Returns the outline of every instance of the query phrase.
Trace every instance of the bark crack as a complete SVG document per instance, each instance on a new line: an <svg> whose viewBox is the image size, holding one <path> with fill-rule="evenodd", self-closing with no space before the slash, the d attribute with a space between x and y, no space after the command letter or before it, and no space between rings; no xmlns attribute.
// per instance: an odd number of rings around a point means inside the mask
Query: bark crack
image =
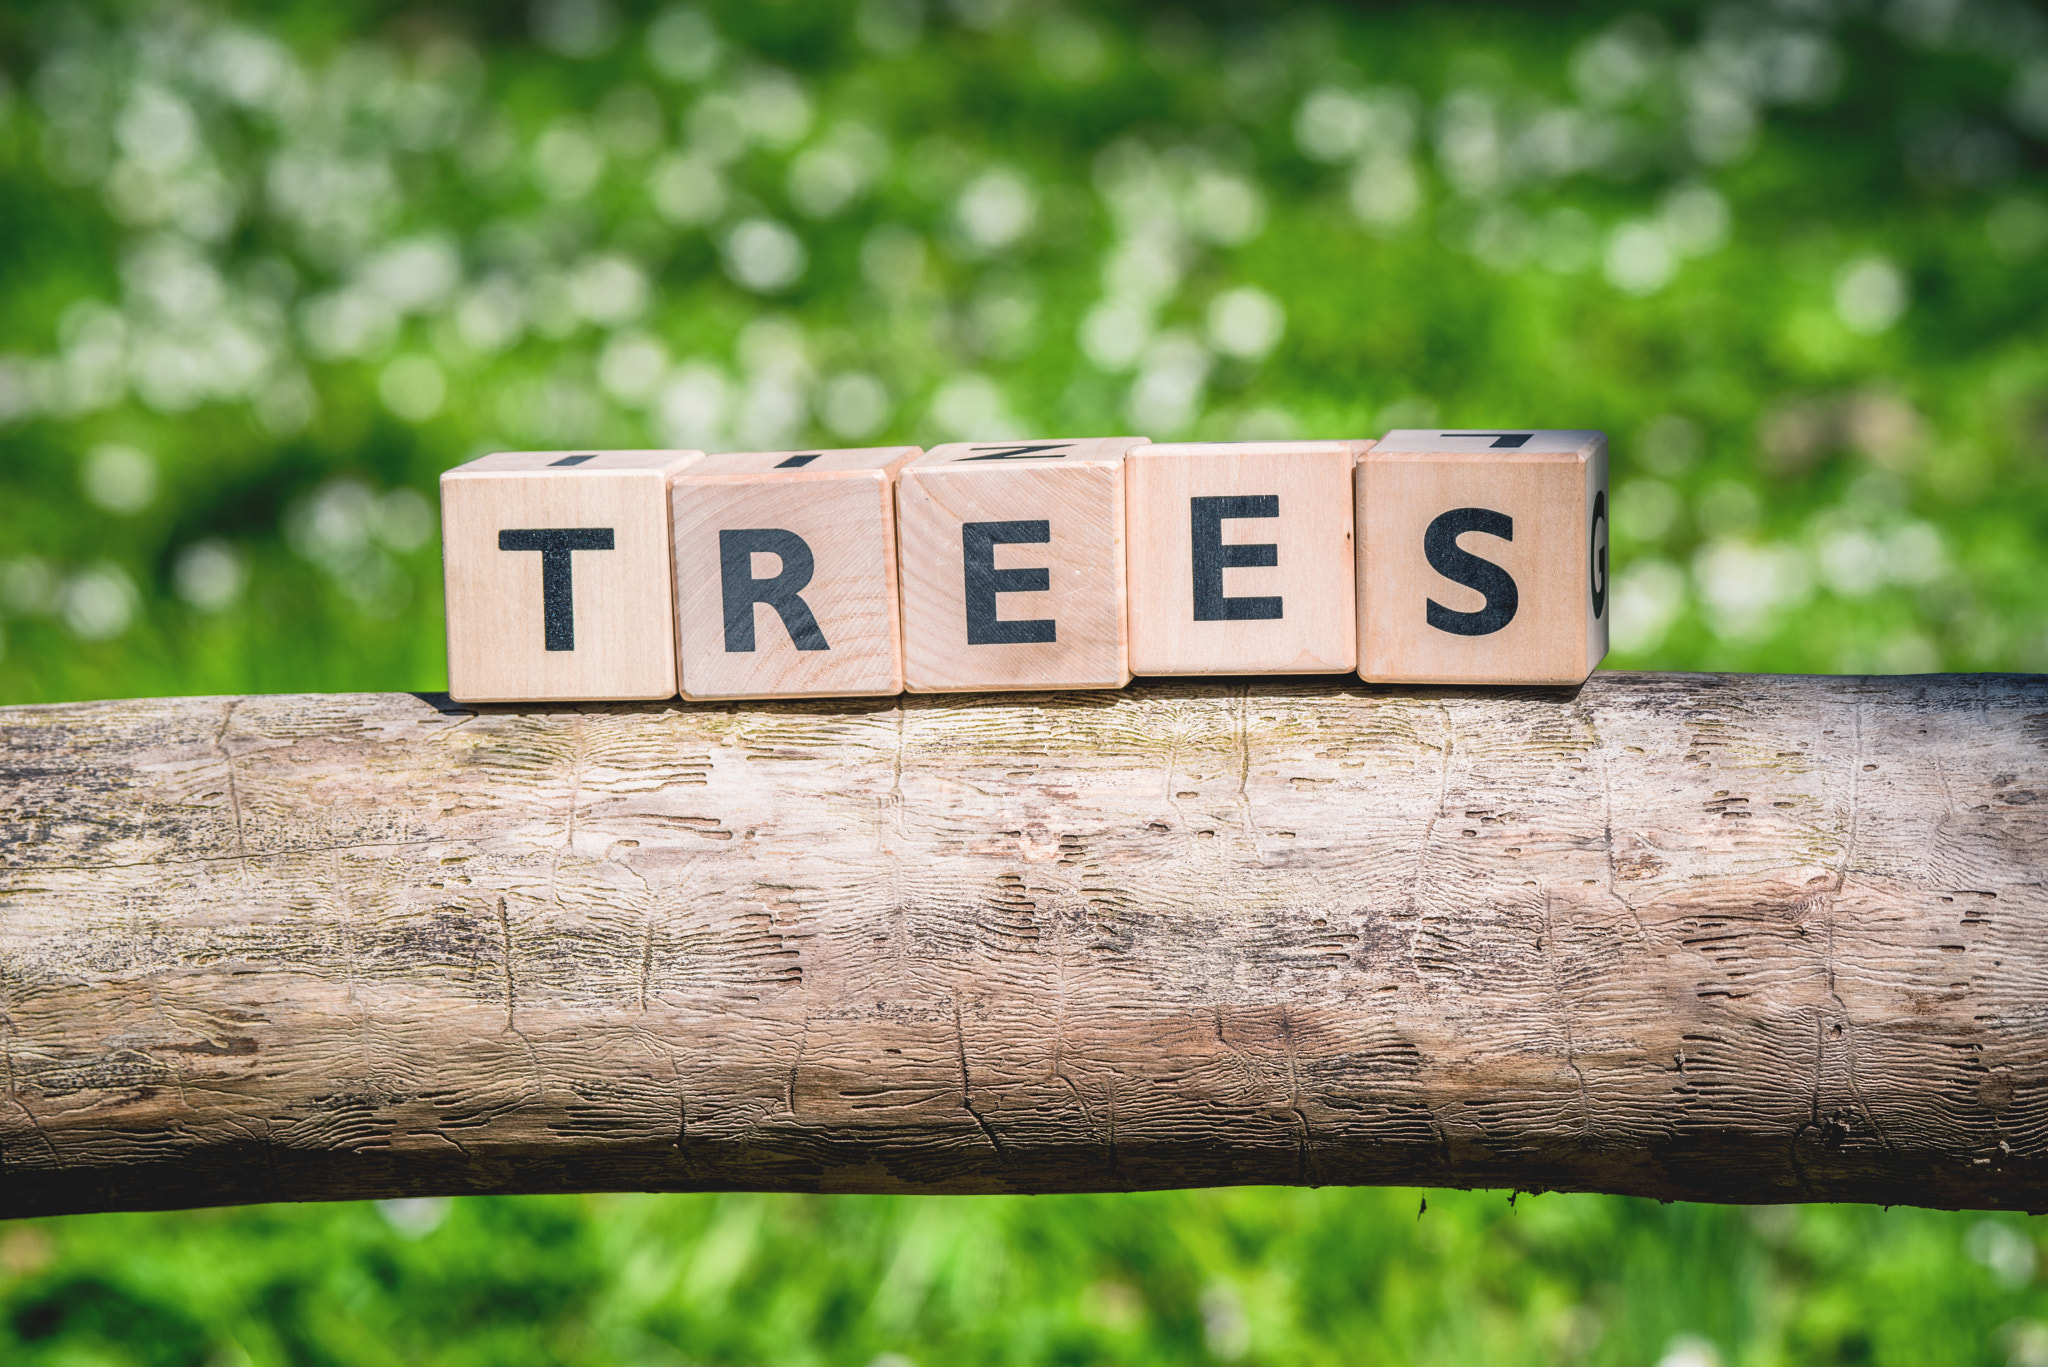
<svg viewBox="0 0 2048 1367"><path fill-rule="evenodd" d="M365 1077L372 1075L372 1051L368 1037L368 1013L363 1009L357 988L357 958L356 927L350 912L346 876L337 852L331 862L334 900L339 914L336 932L341 951L345 1000L348 1008L358 1066Z"/></svg>
<svg viewBox="0 0 2048 1367"><path fill-rule="evenodd" d="M1070 1091L1081 1111L1085 1125L1091 1132L1096 1128L1092 1110L1079 1086L1067 1073L1064 1066L1064 1049L1069 1000L1067 927L1063 919L1055 917L1054 953L1057 990L1051 1064L1051 1075Z"/></svg>
<svg viewBox="0 0 2048 1367"><path fill-rule="evenodd" d="M1838 901L1847 888L1849 873L1856 867L1855 853L1860 834L1861 800L1860 790L1864 751L1863 703L1859 700L1852 709L1853 749L1850 765L1849 800L1849 825L1833 886L1822 893L1825 920L1824 965L1826 991L1838 1015L1838 1032L1843 1038L1844 1064L1851 1098L1885 1149L1892 1150L1892 1143L1861 1090L1857 1054L1857 1028L1837 987L1836 940ZM1814 1123L1819 1125L1819 1104L1821 1044L1817 1036Z"/></svg>
<svg viewBox="0 0 2048 1367"><path fill-rule="evenodd" d="M651 913L645 922L640 969L639 994L639 1011L644 1015L648 1011L653 954L654 932L654 922Z"/></svg>
<svg viewBox="0 0 2048 1367"><path fill-rule="evenodd" d="M40 1120L19 1093L14 1066L14 1038L17 1030L11 1015L0 1010L0 1062L4 1064L6 1097L11 1104L20 1111L56 1166L66 1166L63 1157L44 1129ZM5 990L5 966L0 964L0 1005L10 1005ZM4 1150L0 1150L0 1173L7 1167Z"/></svg>
<svg viewBox="0 0 2048 1367"><path fill-rule="evenodd" d="M969 1069L964 1040L964 1024L957 994L953 1001L954 1010L956 1054L960 1071L962 1106L974 1120L998 1156L1006 1156L1004 1146L989 1120L975 1107L972 1096Z"/></svg>
<svg viewBox="0 0 2048 1367"><path fill-rule="evenodd" d="M788 1070L785 1081L785 1109L792 1119L797 1119L796 1099L798 1074L807 1050L810 1017L807 1011L800 1029L797 1050Z"/></svg>
<svg viewBox="0 0 2048 1367"><path fill-rule="evenodd" d="M1110 1172L1112 1176L1121 1176L1116 1104L1117 1098L1115 1078L1113 1074L1105 1084L1106 1129Z"/></svg>
<svg viewBox="0 0 2048 1367"><path fill-rule="evenodd" d="M1422 904L1423 885L1428 871L1432 844L1436 828L1447 808L1451 760L1455 743L1454 727L1448 707L1440 699L1437 705L1443 728L1443 741L1439 751L1439 776L1436 806L1427 821L1417 848L1416 860L1408 891L1406 913L1412 922L1408 930L1407 949L1409 963L1419 980L1427 981L1421 970L1418 948L1424 911Z"/></svg>
<svg viewBox="0 0 2048 1367"><path fill-rule="evenodd" d="M1237 721L1238 781L1237 791L1242 823L1246 834L1256 843L1258 831L1252 816L1252 806L1248 791L1251 756L1251 739L1249 733L1249 705L1250 685L1243 685L1238 691Z"/></svg>
<svg viewBox="0 0 2048 1367"><path fill-rule="evenodd" d="M891 807L897 834L901 838L905 833L903 807L903 775L907 742L907 715L902 696L899 696L895 712L895 743L891 759L891 783L888 802Z"/></svg>
<svg viewBox="0 0 2048 1367"><path fill-rule="evenodd" d="M225 746L225 738L241 700L235 699L229 702L223 714L221 725L215 736L214 745L223 758L226 770L228 791L234 823L237 857L246 864L248 854L245 841L242 808L240 803L234 755Z"/></svg>
<svg viewBox="0 0 2048 1367"><path fill-rule="evenodd" d="M560 849L556 850L550 863L547 882L549 899L558 909L561 905L559 874L563 859L573 853L580 802L581 780L584 771L588 718L578 714L573 724L571 745L570 784L567 810L564 820L564 840Z"/></svg>
<svg viewBox="0 0 2048 1367"><path fill-rule="evenodd" d="M1296 1180L1303 1184L1309 1184L1311 1131L1309 1122L1301 1103L1298 1057L1289 1010L1283 1006L1280 1017L1280 1025L1287 1067L1289 1094L1287 1108L1299 1126Z"/></svg>
<svg viewBox="0 0 2048 1367"><path fill-rule="evenodd" d="M505 995L506 1027L507 1031L516 1031L515 1020L515 1002L516 988L513 961L513 949L507 901L501 896L497 901L498 919L501 931L502 961Z"/></svg>
<svg viewBox="0 0 2048 1367"><path fill-rule="evenodd" d="M1574 1013L1571 998L1556 951L1551 894L1546 890L1543 895L1543 932L1539 946L1544 954L1558 998L1565 1038L1566 1062L1577 1080L1580 1114L1580 1136L1582 1144L1589 1144L1592 1136L1590 1097L1585 1072L1576 1059Z"/></svg>
<svg viewBox="0 0 2048 1367"><path fill-rule="evenodd" d="M564 850L573 852L580 806L581 782L585 766L586 720L578 716L575 728L574 760L570 777L571 782L565 826Z"/></svg>
<svg viewBox="0 0 2048 1367"><path fill-rule="evenodd" d="M1647 944L1649 937L1639 911L1633 902L1620 888L1616 863L1613 818L1613 793L1611 767L1611 757L1602 749L1600 766L1602 781L1604 842L1610 895L1620 902L1629 913L1642 940Z"/></svg>

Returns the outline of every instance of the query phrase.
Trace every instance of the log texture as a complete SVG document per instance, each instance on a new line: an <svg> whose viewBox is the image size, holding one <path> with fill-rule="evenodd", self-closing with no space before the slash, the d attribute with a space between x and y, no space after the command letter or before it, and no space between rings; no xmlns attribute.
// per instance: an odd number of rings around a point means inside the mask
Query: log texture
<svg viewBox="0 0 2048 1367"><path fill-rule="evenodd" d="M1848 1200L1996 1209L2048 1203L2048 678L1844 679L1604 674L1575 691L1402 691L1340 685L1195 683L1084 693L755 704L468 708L410 694L182 699L0 709L0 1215L409 1194L621 1189L1052 1192L1254 1183L1376 1183L1599 1191L1714 1201Z"/></svg>

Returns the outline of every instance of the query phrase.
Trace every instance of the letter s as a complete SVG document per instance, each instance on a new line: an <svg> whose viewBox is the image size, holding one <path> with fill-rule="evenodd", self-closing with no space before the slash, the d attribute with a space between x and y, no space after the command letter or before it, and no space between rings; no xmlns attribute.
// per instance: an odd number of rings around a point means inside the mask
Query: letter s
<svg viewBox="0 0 2048 1367"><path fill-rule="evenodd" d="M1452 611L1432 599L1427 601L1426 616L1429 626L1455 635L1478 636L1495 633L1509 624L1518 609L1518 589L1512 577L1500 566L1462 549L1456 539L1465 532L1477 532L1513 541L1513 519L1496 511L1479 508L1460 508L1443 513L1431 522L1424 535L1424 552L1432 568L1446 578L1480 592L1486 603L1478 612Z"/></svg>

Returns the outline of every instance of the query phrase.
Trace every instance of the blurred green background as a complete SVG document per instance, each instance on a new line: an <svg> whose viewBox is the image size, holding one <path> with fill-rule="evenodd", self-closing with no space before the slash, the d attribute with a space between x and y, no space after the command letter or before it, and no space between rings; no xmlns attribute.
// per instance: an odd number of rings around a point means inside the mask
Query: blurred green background
<svg viewBox="0 0 2048 1367"><path fill-rule="evenodd" d="M671 445L735 449L1126 430L1163 437L1369 436L1402 424L1599 426L1615 439L1616 653L1620 667L1891 672L2048 666L2048 604L2036 551L2048 510L2048 17L2012 0L1785 0L1717 5L1107 6L1034 0L753 0L752 4L12 3L0 9L0 703L178 693L443 687L434 476L491 448ZM1712 1209L1594 1198L1412 1192L1255 1190L1068 1199L610 1197L408 1202L26 1221L0 1227L0 1358L10 1364L1247 1362L2004 1363L2048 1367L2048 1303L2026 1219L1851 1208Z"/></svg>

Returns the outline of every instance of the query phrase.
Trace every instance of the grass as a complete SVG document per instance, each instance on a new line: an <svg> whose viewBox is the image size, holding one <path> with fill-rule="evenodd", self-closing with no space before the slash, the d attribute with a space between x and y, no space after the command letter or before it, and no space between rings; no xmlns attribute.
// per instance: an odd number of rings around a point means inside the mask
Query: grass
<svg viewBox="0 0 2048 1367"><path fill-rule="evenodd" d="M999 0L655 8L554 0L530 8L28 2L0 18L0 703L185 693L442 687L436 473L488 448L666 444L730 448L1136 430L1159 438L1375 434L1393 425L1539 423L1606 428L1615 441L1616 666L1841 672L2041 668L2048 649L2039 547L2048 528L2048 40L2036 12L1997 4L1861 6L1086 7ZM2034 1227L2019 1217L1820 1207L1746 1211L1550 1196L1401 1192L1237 1190L1107 1198L586 1197L238 1210L17 1222L0 1231L0 1354L9 1362L1151 1362L2048 1363Z"/></svg>
<svg viewBox="0 0 2048 1367"><path fill-rule="evenodd" d="M16 1224L1 1236L9 1362L571 1363L1228 1362L1923 1364L2035 1361L2048 1335L2048 1298L2034 1277L2034 1237L2025 1218L1850 1207L1708 1208L1594 1197L1437 1193L1407 1191L1247 1189L1106 1197L970 1198L635 1196L516 1198L86 1217Z"/></svg>

